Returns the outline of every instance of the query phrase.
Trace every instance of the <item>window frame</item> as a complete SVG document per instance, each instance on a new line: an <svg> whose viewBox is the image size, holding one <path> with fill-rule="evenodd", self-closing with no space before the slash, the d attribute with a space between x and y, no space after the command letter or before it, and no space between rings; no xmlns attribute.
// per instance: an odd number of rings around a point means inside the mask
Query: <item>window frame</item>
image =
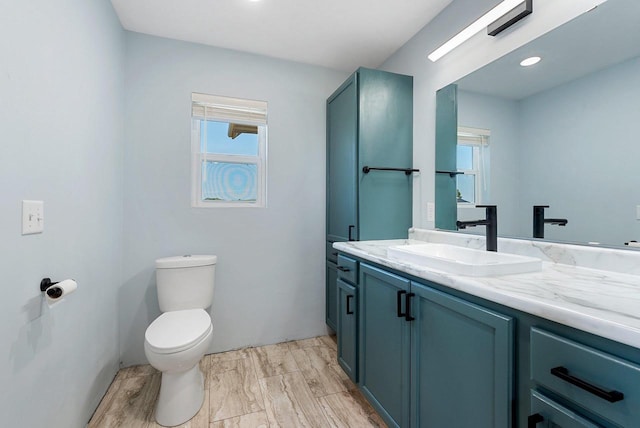
<svg viewBox="0 0 640 428"><path fill-rule="evenodd" d="M486 185L483 176L489 171L483 171L481 155L481 147L489 148L490 130L486 129L465 127L459 126L457 132L457 146L464 146L471 147L473 152L472 169L465 169L457 168L458 171L467 176L474 176L474 202L456 202L458 208L473 208L484 203L483 198L484 193L483 189Z"/></svg>
<svg viewBox="0 0 640 428"><path fill-rule="evenodd" d="M196 117L193 113L195 98L201 100L209 97L218 101L228 99L236 105L246 102L247 109L253 106L257 101L226 97L192 93L191 138L191 156L192 160L191 171L191 207L196 208L263 208L267 206L267 151L268 129L266 118L267 103L263 102L265 107L264 118L264 124L250 119L233 119L233 123L252 125L258 126L258 152L256 156L213 153L203 152L200 129L204 121L212 121L230 123L231 119L220 116L206 114L202 117ZM203 166L205 162L219 162L252 165L256 165L256 201L249 201L202 200L203 186Z"/></svg>

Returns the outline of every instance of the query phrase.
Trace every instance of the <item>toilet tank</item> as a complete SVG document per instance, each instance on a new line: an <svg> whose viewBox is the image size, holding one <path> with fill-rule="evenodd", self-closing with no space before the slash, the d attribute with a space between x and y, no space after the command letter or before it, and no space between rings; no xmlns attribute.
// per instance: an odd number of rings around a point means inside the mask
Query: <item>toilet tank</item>
<svg viewBox="0 0 640 428"><path fill-rule="evenodd" d="M212 305L213 297L215 268L218 257L210 255L188 255L163 258L156 260L156 279L159 307L162 312L190 309L206 309Z"/></svg>

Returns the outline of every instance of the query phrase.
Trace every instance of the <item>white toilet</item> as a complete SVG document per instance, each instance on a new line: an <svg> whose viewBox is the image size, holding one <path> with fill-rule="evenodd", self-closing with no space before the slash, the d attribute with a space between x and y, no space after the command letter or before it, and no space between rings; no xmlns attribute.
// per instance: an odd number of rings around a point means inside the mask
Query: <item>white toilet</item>
<svg viewBox="0 0 640 428"><path fill-rule="evenodd" d="M164 312L146 329L144 349L147 359L152 366L162 372L161 386L155 414L156 421L162 426L174 426L182 424L197 414L204 401L204 378L199 366L199 362L208 349L212 339L212 321L206 309L212 305L213 297L215 267L218 257L207 255L194 255L163 258L156 260L157 291L160 310Z"/></svg>

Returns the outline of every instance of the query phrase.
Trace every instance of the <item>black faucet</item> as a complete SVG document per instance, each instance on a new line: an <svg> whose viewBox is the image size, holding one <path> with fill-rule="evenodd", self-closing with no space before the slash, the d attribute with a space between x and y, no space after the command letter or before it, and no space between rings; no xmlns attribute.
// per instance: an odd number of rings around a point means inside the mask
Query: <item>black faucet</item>
<svg viewBox="0 0 640 428"><path fill-rule="evenodd" d="M568 219L550 218L545 218L544 209L550 207L547 205L533 205L533 238L544 238L544 225L545 223L562 226L566 226L568 222Z"/></svg>
<svg viewBox="0 0 640 428"><path fill-rule="evenodd" d="M456 224L458 229L464 229L467 227L472 227L484 225L486 228L486 250L497 252L497 209L496 205L476 205L476 208L486 208L486 218L484 219L472 221L457 221Z"/></svg>

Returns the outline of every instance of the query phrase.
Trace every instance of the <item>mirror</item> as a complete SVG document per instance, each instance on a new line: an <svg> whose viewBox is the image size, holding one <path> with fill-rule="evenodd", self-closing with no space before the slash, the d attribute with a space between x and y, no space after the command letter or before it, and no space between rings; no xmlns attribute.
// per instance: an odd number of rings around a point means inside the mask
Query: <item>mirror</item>
<svg viewBox="0 0 640 428"><path fill-rule="evenodd" d="M498 232L500 236L532 239L534 206L550 206L542 212L546 219L566 220L566 225L543 223L544 239L563 242L592 243L608 246L623 246L626 242L640 240L640 24L640 3L636 0L609 0L601 5L440 90L437 95L436 140L436 228L455 230L455 221L483 218L485 210L474 208L474 204L494 204L498 206ZM521 61L532 56L542 57L540 63L527 67L520 66ZM468 232L485 234L482 227ZM484 133L485 143L477 138Z"/></svg>

